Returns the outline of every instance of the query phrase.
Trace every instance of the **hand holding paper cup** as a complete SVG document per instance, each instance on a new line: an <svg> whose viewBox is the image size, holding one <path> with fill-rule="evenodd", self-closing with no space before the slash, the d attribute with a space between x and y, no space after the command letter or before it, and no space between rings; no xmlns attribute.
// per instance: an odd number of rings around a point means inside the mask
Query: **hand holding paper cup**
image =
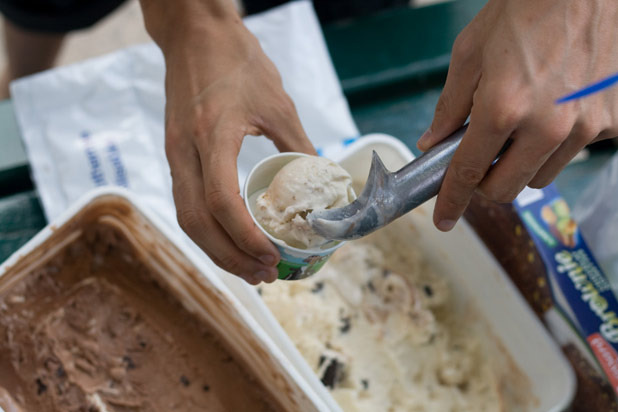
<svg viewBox="0 0 618 412"><path fill-rule="evenodd" d="M307 214L314 210L342 207L354 200L356 196L352 188L352 180L349 174L337 164L327 159L300 153L281 153L266 158L256 165L250 173L244 187L244 197L246 206L257 225L278 248L281 255L281 260L278 265L279 279L293 280L306 278L317 272L332 254L343 242L326 239L314 232L306 221Z"/></svg>

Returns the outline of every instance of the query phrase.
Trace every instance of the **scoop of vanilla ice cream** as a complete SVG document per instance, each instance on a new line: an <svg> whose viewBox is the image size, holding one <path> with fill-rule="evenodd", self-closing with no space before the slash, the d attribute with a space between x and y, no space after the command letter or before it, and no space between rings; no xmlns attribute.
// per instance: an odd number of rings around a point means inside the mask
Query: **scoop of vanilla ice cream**
<svg viewBox="0 0 618 412"><path fill-rule="evenodd" d="M297 158L286 165L277 173L267 190L257 198L254 215L263 228L273 236L293 247L305 249L318 247L329 241L313 231L305 218L310 212L319 210L342 207L353 201L356 197L352 187L352 180L347 171L333 161L321 157L311 156Z"/></svg>

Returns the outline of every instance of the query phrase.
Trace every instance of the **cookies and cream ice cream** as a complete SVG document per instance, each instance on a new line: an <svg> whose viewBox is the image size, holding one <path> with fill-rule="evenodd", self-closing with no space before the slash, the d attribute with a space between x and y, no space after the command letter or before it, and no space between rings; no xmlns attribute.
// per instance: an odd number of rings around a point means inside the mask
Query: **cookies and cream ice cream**
<svg viewBox="0 0 618 412"><path fill-rule="evenodd" d="M314 156L298 157L286 165L277 173L266 191L257 198L256 205L253 211L255 217L265 230L276 238L282 240L290 246L302 249L309 249L319 247L328 241L314 232L306 221L306 217L311 211L343 207L354 200L355 196L350 175L340 166L331 160Z"/></svg>
<svg viewBox="0 0 618 412"><path fill-rule="evenodd" d="M481 412L522 411L530 398L526 379L484 327L482 321L472 315L474 311L458 307L445 277L435 272L411 241L409 230L400 237L394 237L390 227L357 241L347 243L329 260L319 273L301 282L278 282L258 289L264 300L305 358L345 412L367 411Z"/></svg>
<svg viewBox="0 0 618 412"><path fill-rule="evenodd" d="M45 263L16 280L4 278L0 290L0 407L9 412L56 412L185 411L283 411L265 387L248 372L219 334L194 313L186 309L177 297L138 256L125 239L108 226L91 228Z"/></svg>

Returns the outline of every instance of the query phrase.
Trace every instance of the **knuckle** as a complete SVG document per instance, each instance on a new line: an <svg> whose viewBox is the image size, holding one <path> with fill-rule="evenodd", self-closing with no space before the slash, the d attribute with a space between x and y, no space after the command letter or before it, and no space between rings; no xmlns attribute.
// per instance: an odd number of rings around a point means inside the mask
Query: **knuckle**
<svg viewBox="0 0 618 412"><path fill-rule="evenodd" d="M191 128L193 138L199 141L209 135L211 130L210 121L206 118L202 116L198 116L193 123L192 130Z"/></svg>
<svg viewBox="0 0 618 412"><path fill-rule="evenodd" d="M522 105L510 104L505 104L500 96L495 99L501 102L499 103L495 103L490 106L489 113L489 126L492 133L501 134L509 133L516 128L519 123L525 118L525 111Z"/></svg>
<svg viewBox="0 0 618 412"><path fill-rule="evenodd" d="M602 129L598 124L599 122L593 119L587 119L580 124L580 134L584 136L588 136L590 137L598 135L601 131Z"/></svg>
<svg viewBox="0 0 618 412"><path fill-rule="evenodd" d="M494 187L490 187L487 185L483 184L478 187L477 186L476 192L481 195L485 198L492 201L495 195L493 188Z"/></svg>
<svg viewBox="0 0 618 412"><path fill-rule="evenodd" d="M588 120L590 121L585 121L580 125L580 129L578 134L577 134L576 138L579 144L583 146L595 139L598 135L602 133L604 128L599 125L598 123L593 120Z"/></svg>
<svg viewBox="0 0 618 412"><path fill-rule="evenodd" d="M206 204L209 210L215 215L219 216L225 213L229 207L229 201L227 193L223 189L216 186L206 193Z"/></svg>
<svg viewBox="0 0 618 412"><path fill-rule="evenodd" d="M209 256L214 263L219 267L228 272L242 277L251 272L243 271L243 266L239 264L238 260L231 255L219 256L213 254L209 254ZM248 279L245 280L249 281Z"/></svg>
<svg viewBox="0 0 618 412"><path fill-rule="evenodd" d="M165 151L168 156L176 150L177 150L181 142L182 133L179 127L177 127L175 123L169 122L165 124Z"/></svg>
<svg viewBox="0 0 618 412"><path fill-rule="evenodd" d="M596 138L597 140L601 139L616 138L618 137L618 116L615 124L610 124L603 127L602 128L600 132Z"/></svg>
<svg viewBox="0 0 618 412"><path fill-rule="evenodd" d="M213 130L216 126L218 121L224 118L225 113L225 109L218 105L214 99L209 99L200 103L200 105L193 110L190 120L190 130L194 139L199 140L211 135Z"/></svg>
<svg viewBox="0 0 618 412"><path fill-rule="evenodd" d="M193 112L196 123L202 123L206 124L211 122L219 116L228 106L223 105L217 93L213 94L200 100L198 105L194 108Z"/></svg>
<svg viewBox="0 0 618 412"><path fill-rule="evenodd" d="M495 176L491 176L483 181L477 188L477 192L487 199L499 203L512 203L517 197L521 191L525 186L525 182L530 180L528 173L522 170L521 170L508 173L508 180L504 180L504 178L499 179Z"/></svg>
<svg viewBox="0 0 618 412"><path fill-rule="evenodd" d="M514 201L518 194L518 192L514 190L507 190L492 188L488 188L483 191L484 196L488 199L498 203L510 203Z"/></svg>
<svg viewBox="0 0 618 412"><path fill-rule="evenodd" d="M456 37L453 45L452 52L452 60L457 61L464 61L473 55L476 45L475 41L470 37L465 29Z"/></svg>
<svg viewBox="0 0 618 412"><path fill-rule="evenodd" d="M202 226L202 220L199 211L191 208L186 208L184 209L179 209L177 212L177 219L180 226L184 231L188 234L192 233L196 228Z"/></svg>
<svg viewBox="0 0 618 412"><path fill-rule="evenodd" d="M282 95L277 99L276 108L277 112L286 118L290 118L292 116L296 113L296 109L294 103L287 93L282 91Z"/></svg>
<svg viewBox="0 0 618 412"><path fill-rule="evenodd" d="M611 136L618 136L618 109L614 117L610 116L605 116L602 123L603 127L602 128L604 134L607 134ZM616 106L618 107L618 103Z"/></svg>
<svg viewBox="0 0 618 412"><path fill-rule="evenodd" d="M513 192L508 192L498 196L495 200L495 202L500 203L511 203L516 199L517 195L517 193Z"/></svg>
<svg viewBox="0 0 618 412"><path fill-rule="evenodd" d="M454 211L452 210L458 211L466 207L468 200L447 194L447 195L443 196L441 200L442 205L444 209Z"/></svg>
<svg viewBox="0 0 618 412"><path fill-rule="evenodd" d="M438 120L439 121L449 115L452 105L452 98L449 90L445 89L442 92L436 105L434 120Z"/></svg>
<svg viewBox="0 0 618 412"><path fill-rule="evenodd" d="M550 124L549 124L544 127L540 128L540 132L541 136L547 143L550 147L555 147L561 144L569 135L571 131L571 126L563 124L559 122L555 122Z"/></svg>
<svg viewBox="0 0 618 412"><path fill-rule="evenodd" d="M475 165L468 164L464 163L459 163L455 164L452 164L454 176L458 183L467 187L475 187L481 182L485 175L484 170Z"/></svg>
<svg viewBox="0 0 618 412"><path fill-rule="evenodd" d="M243 230L235 239L236 243L240 248L244 250L248 250L252 248L255 243L253 239L254 239L252 232L248 230Z"/></svg>
<svg viewBox="0 0 618 412"><path fill-rule="evenodd" d="M234 256L230 254L226 254L218 258L221 264L221 267L227 271L232 273L239 274L241 271L241 266L239 260Z"/></svg>

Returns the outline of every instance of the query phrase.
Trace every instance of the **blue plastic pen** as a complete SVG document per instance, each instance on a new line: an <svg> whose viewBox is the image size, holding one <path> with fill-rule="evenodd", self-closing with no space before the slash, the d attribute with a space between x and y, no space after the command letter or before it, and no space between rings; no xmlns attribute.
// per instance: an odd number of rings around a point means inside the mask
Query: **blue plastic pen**
<svg viewBox="0 0 618 412"><path fill-rule="evenodd" d="M556 100L556 104L560 104L585 97L592 94L599 92L617 84L618 84L618 72L616 74L597 82L585 87L580 90L560 98L561 99Z"/></svg>

